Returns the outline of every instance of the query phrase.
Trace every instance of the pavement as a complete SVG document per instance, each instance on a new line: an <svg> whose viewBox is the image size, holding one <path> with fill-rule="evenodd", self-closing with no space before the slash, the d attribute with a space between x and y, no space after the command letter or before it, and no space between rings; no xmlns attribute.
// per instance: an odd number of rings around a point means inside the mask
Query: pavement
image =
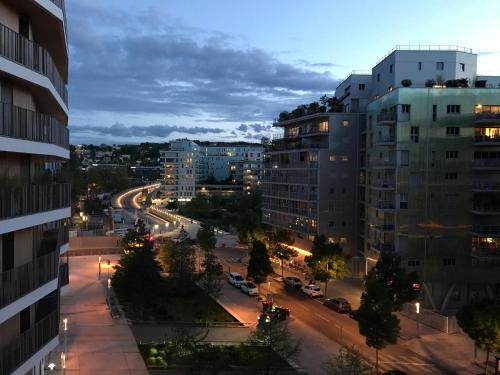
<svg viewBox="0 0 500 375"><path fill-rule="evenodd" d="M107 268L102 269L102 280L98 281L98 262L96 256L70 257L70 281L67 291L61 296L61 320L68 318L68 327L66 341L66 375L117 375L147 375L148 373L139 351L133 334L125 319L112 319L106 303L106 290ZM50 361L56 364L55 374L61 368L60 363L61 352L65 351L64 331L60 334L61 344L50 356ZM119 257L110 254L106 259L110 258L112 266Z"/></svg>

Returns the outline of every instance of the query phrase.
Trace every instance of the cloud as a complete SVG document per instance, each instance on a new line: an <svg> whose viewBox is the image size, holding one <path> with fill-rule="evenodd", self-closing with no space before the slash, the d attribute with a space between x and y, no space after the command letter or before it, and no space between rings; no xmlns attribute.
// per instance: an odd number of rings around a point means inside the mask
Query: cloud
<svg viewBox="0 0 500 375"><path fill-rule="evenodd" d="M197 126L193 127L189 127L166 125L132 126L126 126L120 123L116 123L110 126L72 126L70 130L73 136L80 137L88 134L103 137L136 138L166 138L175 133L191 135L210 134L220 134L226 132L226 129L211 127L201 127Z"/></svg>
<svg viewBox="0 0 500 375"><path fill-rule="evenodd" d="M299 58L298 63L304 66L316 68L329 68L338 67L343 68L344 66L337 64L326 62L311 62L307 60L303 59L300 59Z"/></svg>
<svg viewBox="0 0 500 375"><path fill-rule="evenodd" d="M236 129L242 132L246 132L248 130L248 126L245 124L240 124Z"/></svg>
<svg viewBox="0 0 500 375"><path fill-rule="evenodd" d="M245 48L238 46L230 36L216 31L203 30L183 25L170 15L157 9L135 11L112 7L109 2L81 1L68 2L70 55L70 109L76 113L94 114L103 113L124 114L138 116L149 114L190 118L194 122L201 118L211 118L213 122L269 121L280 111L317 98L325 92L332 92L338 83L329 72L323 72L284 62L263 50L256 48ZM133 127L129 130L140 134L140 130Z"/></svg>

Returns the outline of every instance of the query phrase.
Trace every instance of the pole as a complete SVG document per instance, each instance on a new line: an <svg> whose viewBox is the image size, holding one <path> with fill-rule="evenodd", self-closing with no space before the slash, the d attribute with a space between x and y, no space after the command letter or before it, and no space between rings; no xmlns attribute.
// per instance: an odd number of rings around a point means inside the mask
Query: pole
<svg viewBox="0 0 500 375"><path fill-rule="evenodd" d="M101 256L99 256L98 267L98 280L101 280Z"/></svg>
<svg viewBox="0 0 500 375"><path fill-rule="evenodd" d="M417 334L417 338L420 338L420 330L419 323L420 307L420 303L418 302L415 303L416 311L416 320Z"/></svg>

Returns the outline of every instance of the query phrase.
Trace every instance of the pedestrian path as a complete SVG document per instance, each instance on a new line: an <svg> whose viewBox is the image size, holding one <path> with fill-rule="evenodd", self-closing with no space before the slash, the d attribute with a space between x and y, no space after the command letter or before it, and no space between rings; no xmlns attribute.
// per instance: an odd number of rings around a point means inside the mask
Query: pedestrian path
<svg viewBox="0 0 500 375"><path fill-rule="evenodd" d="M61 296L61 319L67 319L67 337L61 334L61 345L51 355L50 360L56 364L56 371L61 368L61 352L66 351L66 375L113 375L117 374L126 375L144 375L148 374L146 367L139 352L135 339L125 319L112 319L106 303L106 286L107 269L102 269L102 278L98 281L98 258L94 256L70 257L70 279L69 290ZM111 266L116 262L117 256L110 255L105 257L111 259Z"/></svg>

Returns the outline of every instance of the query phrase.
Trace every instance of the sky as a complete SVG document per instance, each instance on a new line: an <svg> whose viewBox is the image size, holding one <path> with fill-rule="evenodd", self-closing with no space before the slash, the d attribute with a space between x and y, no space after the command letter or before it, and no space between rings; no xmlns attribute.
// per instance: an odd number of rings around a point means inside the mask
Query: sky
<svg viewBox="0 0 500 375"><path fill-rule="evenodd" d="M217 141L257 141L276 132L272 127L273 120L283 110L291 110L298 105L316 100L323 94L333 95L336 85L353 70L368 70L397 44L443 44L470 47L478 56L478 74L500 75L500 46L497 27L500 4L499 0L435 0L403 1L271 0L72 0L66 2L70 57L69 80L71 143L118 144L124 143L161 142L181 138Z"/></svg>

